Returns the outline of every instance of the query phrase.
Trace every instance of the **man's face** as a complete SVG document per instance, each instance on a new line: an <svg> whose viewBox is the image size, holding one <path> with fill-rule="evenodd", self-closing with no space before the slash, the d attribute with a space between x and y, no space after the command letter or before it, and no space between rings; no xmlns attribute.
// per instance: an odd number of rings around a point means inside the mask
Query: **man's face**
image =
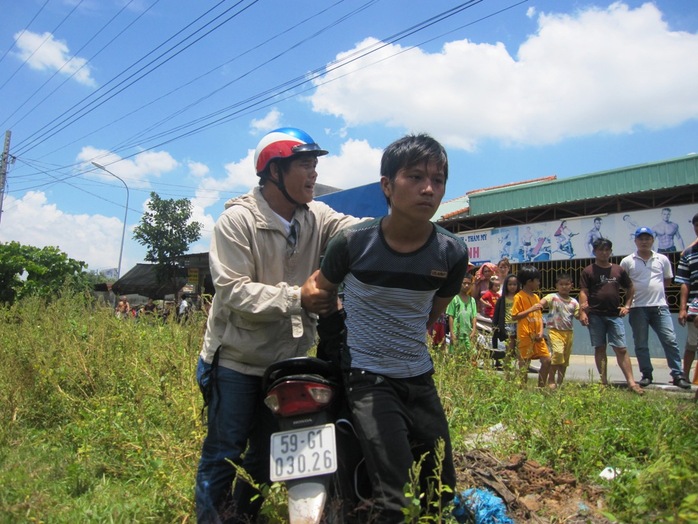
<svg viewBox="0 0 698 524"><path fill-rule="evenodd" d="M662 217L665 222L669 222L670 220L671 213L670 210L666 209L665 209L663 210L662 211Z"/></svg>
<svg viewBox="0 0 698 524"><path fill-rule="evenodd" d="M597 261L598 262L607 263L611 257L612 251L609 247L599 247L594 249L593 253Z"/></svg>
<svg viewBox="0 0 698 524"><path fill-rule="evenodd" d="M436 212L445 193L446 179L443 168L438 165L435 161L431 161L401 168L391 182L387 177L381 177L381 186L385 195L390 201L392 214L402 214L418 220L430 220Z"/></svg>
<svg viewBox="0 0 698 524"><path fill-rule="evenodd" d="M649 234L641 234L635 238L635 243L638 251L644 251L651 250L654 241L654 237Z"/></svg>
<svg viewBox="0 0 698 524"><path fill-rule="evenodd" d="M599 219L595 219L594 222L594 226L596 230L600 229L602 221Z"/></svg>
<svg viewBox="0 0 698 524"><path fill-rule="evenodd" d="M316 156L312 155L303 155L291 161L287 171L284 175L284 184L288 193L292 199L301 204L306 204L313 200L314 192L314 186L318 175L316 169L318 161Z"/></svg>

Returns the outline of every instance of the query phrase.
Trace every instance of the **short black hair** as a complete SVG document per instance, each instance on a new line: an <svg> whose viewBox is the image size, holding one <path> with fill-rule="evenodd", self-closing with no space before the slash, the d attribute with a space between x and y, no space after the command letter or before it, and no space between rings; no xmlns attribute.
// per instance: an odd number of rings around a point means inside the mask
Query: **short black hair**
<svg viewBox="0 0 698 524"><path fill-rule="evenodd" d="M698 223L698 213L696 213L693 217L691 222L694 226L695 225Z"/></svg>
<svg viewBox="0 0 698 524"><path fill-rule="evenodd" d="M534 266L530 265L525 265L520 268L517 273L517 278L522 288L528 281L536 279L540 279L540 273L539 269Z"/></svg>
<svg viewBox="0 0 698 524"><path fill-rule="evenodd" d="M556 274L556 284L564 280L568 280L574 283L573 277L572 276L569 272L563 271Z"/></svg>
<svg viewBox="0 0 698 524"><path fill-rule="evenodd" d="M444 180L448 180L448 158L445 148L437 141L429 135L423 133L418 135L410 134L395 141L386 147L382 156L380 170L381 177L385 177L392 182L400 169L428 162L433 160L444 173ZM389 206L389 200L386 196Z"/></svg>
<svg viewBox="0 0 698 524"><path fill-rule="evenodd" d="M611 240L607 238L598 238L592 243L592 247L594 251L599 248L601 248L605 247L609 249L612 249L612 245L613 245Z"/></svg>
<svg viewBox="0 0 698 524"><path fill-rule="evenodd" d="M444 147L437 141L429 135L423 133L418 135L410 134L405 136L395 141L385 148L381 161L380 175L393 180L400 169L434 160L439 167L443 169L446 181L448 177L448 158Z"/></svg>

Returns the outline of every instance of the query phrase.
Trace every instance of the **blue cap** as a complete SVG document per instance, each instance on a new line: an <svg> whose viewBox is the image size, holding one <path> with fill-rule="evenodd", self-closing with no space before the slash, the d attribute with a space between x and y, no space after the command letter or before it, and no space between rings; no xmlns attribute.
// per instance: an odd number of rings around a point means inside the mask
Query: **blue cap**
<svg viewBox="0 0 698 524"><path fill-rule="evenodd" d="M654 236L652 229L648 227L642 227L636 228L635 234L635 238L639 237L640 235L647 234L651 236Z"/></svg>

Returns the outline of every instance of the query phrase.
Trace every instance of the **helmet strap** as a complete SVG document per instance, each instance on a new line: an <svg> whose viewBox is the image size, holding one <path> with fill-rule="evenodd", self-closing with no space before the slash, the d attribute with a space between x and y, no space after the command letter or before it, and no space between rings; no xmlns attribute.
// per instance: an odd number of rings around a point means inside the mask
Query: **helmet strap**
<svg viewBox="0 0 698 524"><path fill-rule="evenodd" d="M273 166L270 166L270 176L266 179L276 186L285 198L291 203L295 205L300 207L302 205L292 198L287 191L284 183L282 170L278 163L272 165L275 165L277 172L277 179L273 179L271 171Z"/></svg>

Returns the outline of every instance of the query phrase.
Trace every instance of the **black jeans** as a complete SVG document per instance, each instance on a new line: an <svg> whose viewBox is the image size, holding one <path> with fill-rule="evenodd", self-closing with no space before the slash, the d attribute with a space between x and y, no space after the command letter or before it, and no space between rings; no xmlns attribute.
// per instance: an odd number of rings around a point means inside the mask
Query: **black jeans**
<svg viewBox="0 0 698 524"><path fill-rule="evenodd" d="M422 466L422 479L426 482L428 477L434 477L434 472L437 467L434 452L438 440L443 439L445 446L445 456L440 468L441 482L455 490L455 471L448 425L431 373L407 379L395 379L352 368L345 378L347 396L366 461L367 469L371 479L377 522L386 523L404 523L402 508L408 504L404 494L404 486L409 482L409 471L413 464L425 451L428 455ZM445 505L452 498L453 492L440 494ZM422 492L427 488L423 482Z"/></svg>

